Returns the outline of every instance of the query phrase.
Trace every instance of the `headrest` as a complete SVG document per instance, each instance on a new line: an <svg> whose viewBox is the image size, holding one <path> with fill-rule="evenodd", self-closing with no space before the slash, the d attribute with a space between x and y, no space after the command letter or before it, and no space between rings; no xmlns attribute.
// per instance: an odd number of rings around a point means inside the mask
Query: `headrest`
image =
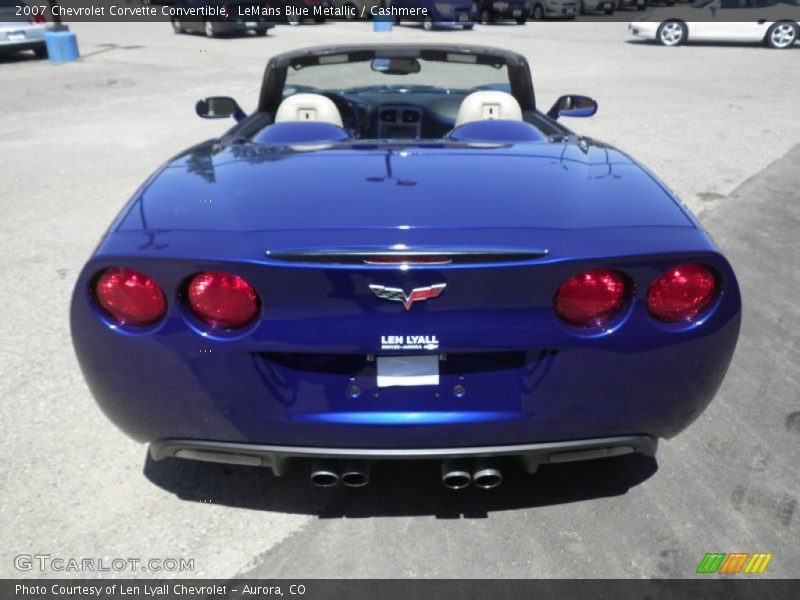
<svg viewBox="0 0 800 600"><path fill-rule="evenodd" d="M348 133L340 127L329 123L316 121L291 122L276 123L268 126L252 138L254 143L289 145L345 141L351 138Z"/></svg>
<svg viewBox="0 0 800 600"><path fill-rule="evenodd" d="M500 119L507 120L522 121L522 112L519 104L513 96L505 92L488 90L474 92L465 97L459 108L455 123L456 127L468 122Z"/></svg>
<svg viewBox="0 0 800 600"><path fill-rule="evenodd" d="M473 121L466 123L454 129L448 136L452 140L468 142L504 142L508 143L521 142L532 142L546 140L545 136L531 124L521 121L504 120Z"/></svg>
<svg viewBox="0 0 800 600"><path fill-rule="evenodd" d="M343 123L339 112L333 101L323 95L304 93L298 93L284 99L278 108L274 122L279 123L283 122L316 121L333 124L342 127Z"/></svg>

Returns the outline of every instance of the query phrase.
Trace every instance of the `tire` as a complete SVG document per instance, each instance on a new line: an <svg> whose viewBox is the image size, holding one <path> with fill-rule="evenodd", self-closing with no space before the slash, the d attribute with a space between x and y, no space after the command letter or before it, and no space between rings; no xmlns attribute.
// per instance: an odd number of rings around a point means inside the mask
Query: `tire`
<svg viewBox="0 0 800 600"><path fill-rule="evenodd" d="M585 5L583 1L581 1L579 5L578 10L579 14L584 15L588 14L587 13L587 9L586 11Z"/></svg>
<svg viewBox="0 0 800 600"><path fill-rule="evenodd" d="M45 45L40 45L42 46L34 47L33 51L36 57L40 59L44 59L48 58L48 54L47 49Z"/></svg>
<svg viewBox="0 0 800 600"><path fill-rule="evenodd" d="M465 24L467 25L463 25L463 29L466 30L471 30L474 28L474 24Z"/></svg>
<svg viewBox="0 0 800 600"><path fill-rule="evenodd" d="M526 17L520 17L516 19L517 26L518 25L525 25L527 21Z"/></svg>
<svg viewBox="0 0 800 600"><path fill-rule="evenodd" d="M428 16L424 19L422 26L423 24L423 29L427 31L430 31L434 29L434 23L432 17Z"/></svg>
<svg viewBox="0 0 800 600"><path fill-rule="evenodd" d="M301 19L298 15L294 14L290 15L292 16L287 16L287 23L291 26L299 26L301 23Z"/></svg>
<svg viewBox="0 0 800 600"><path fill-rule="evenodd" d="M646 0L641 0L637 2L636 6L636 10L641 11L642 11L646 9L648 5L648 1Z"/></svg>
<svg viewBox="0 0 800 600"><path fill-rule="evenodd" d="M770 48L777 49L785 49L794 45L798 37L798 29L795 24L788 22L778 22L771 26L765 38L765 42Z"/></svg>
<svg viewBox="0 0 800 600"><path fill-rule="evenodd" d="M324 24L326 20L325 17L314 17L314 22L317 24Z"/></svg>
<svg viewBox="0 0 800 600"><path fill-rule="evenodd" d="M214 28L213 22L209 20L205 20L203 24L203 31L206 37L211 38L215 37L216 35Z"/></svg>
<svg viewBox="0 0 800 600"><path fill-rule="evenodd" d="M172 27L175 34L180 34L184 33L184 31L183 27L178 19L173 19L172 22Z"/></svg>
<svg viewBox="0 0 800 600"><path fill-rule="evenodd" d="M610 9L606 9L604 12L605 15L610 15L614 14L615 10L612 8Z"/></svg>
<svg viewBox="0 0 800 600"><path fill-rule="evenodd" d="M540 4L536 4L533 9L533 11L532 15L534 20L543 20L544 16L544 12L542 7Z"/></svg>
<svg viewBox="0 0 800 600"><path fill-rule="evenodd" d="M657 31L656 38L659 43L665 46L672 47L681 45L686 41L687 35L687 27L685 23L681 21L666 21L659 26Z"/></svg>
<svg viewBox="0 0 800 600"><path fill-rule="evenodd" d="M268 34L268 29L264 28L265 29L256 29L255 32L257 36L267 36Z"/></svg>

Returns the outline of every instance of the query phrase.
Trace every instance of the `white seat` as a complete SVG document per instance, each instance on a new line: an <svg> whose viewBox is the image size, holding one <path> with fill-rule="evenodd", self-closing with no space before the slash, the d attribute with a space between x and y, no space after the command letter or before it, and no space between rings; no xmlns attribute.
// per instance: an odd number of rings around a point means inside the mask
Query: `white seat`
<svg viewBox="0 0 800 600"><path fill-rule="evenodd" d="M338 109L333 101L322 95L306 93L299 93L288 97L279 105L275 118L274 123L311 121L324 122L343 127L342 119Z"/></svg>
<svg viewBox="0 0 800 600"><path fill-rule="evenodd" d="M488 90L474 92L465 97L460 105L455 122L455 127L471 122L497 119L519 121L523 120L521 108L519 104L513 96L505 92Z"/></svg>

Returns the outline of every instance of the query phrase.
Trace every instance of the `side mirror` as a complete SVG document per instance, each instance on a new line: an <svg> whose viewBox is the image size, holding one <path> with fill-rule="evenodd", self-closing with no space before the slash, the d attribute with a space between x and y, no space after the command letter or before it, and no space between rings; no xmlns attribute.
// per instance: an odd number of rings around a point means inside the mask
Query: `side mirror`
<svg viewBox="0 0 800 600"><path fill-rule="evenodd" d="M589 97L580 95L564 95L559 98L547 113L550 118L557 119L562 116L569 117L588 117L592 116L597 112L598 106L597 102L593 99Z"/></svg>
<svg viewBox="0 0 800 600"><path fill-rule="evenodd" d="M232 117L237 121L244 119L246 115L233 98L224 97L210 97L199 100L196 104L195 109L198 116L209 119L216 119Z"/></svg>

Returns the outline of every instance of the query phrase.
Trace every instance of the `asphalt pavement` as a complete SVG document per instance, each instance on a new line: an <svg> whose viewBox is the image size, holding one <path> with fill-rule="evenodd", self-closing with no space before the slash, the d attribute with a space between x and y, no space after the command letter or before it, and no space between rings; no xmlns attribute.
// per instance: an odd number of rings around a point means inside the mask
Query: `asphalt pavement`
<svg viewBox="0 0 800 600"><path fill-rule="evenodd" d="M668 48L628 40L624 23L541 23L479 27L471 32L425 32L417 27L397 27L392 34L374 34L366 23L274 28L266 38L214 39L174 35L167 24L73 24L84 58L61 66L19 57L0 57L0 246L2 253L0 376L0 577L62 576L61 572L17 571L14 556L40 552L63 558L193 558L194 571L122 574L218 577L692 577L705 552L770 552L774 556L764 576L796 577L800 571L800 472L800 306L800 246L800 80L794 77L800 46L786 52L739 45ZM77 273L118 210L150 172L181 149L226 129L227 124L194 117L194 101L205 95L233 95L247 111L254 107L265 62L273 53L308 45L372 41L475 43L505 47L526 54L532 65L539 104L546 107L562 93L583 93L597 98L601 110L591 119L569 121L576 131L616 144L656 171L696 213L734 265L742 288L744 313L740 344L720 393L698 421L675 439L662 442L656 459L633 457L542 467L535 477L512 471L498 490L450 492L441 487L434 464L394 463L378 467L368 488L321 490L310 486L303 471L276 478L265 470L176 461L151 462L144 446L132 442L110 424L95 405L81 377L69 340L68 305Z"/></svg>

